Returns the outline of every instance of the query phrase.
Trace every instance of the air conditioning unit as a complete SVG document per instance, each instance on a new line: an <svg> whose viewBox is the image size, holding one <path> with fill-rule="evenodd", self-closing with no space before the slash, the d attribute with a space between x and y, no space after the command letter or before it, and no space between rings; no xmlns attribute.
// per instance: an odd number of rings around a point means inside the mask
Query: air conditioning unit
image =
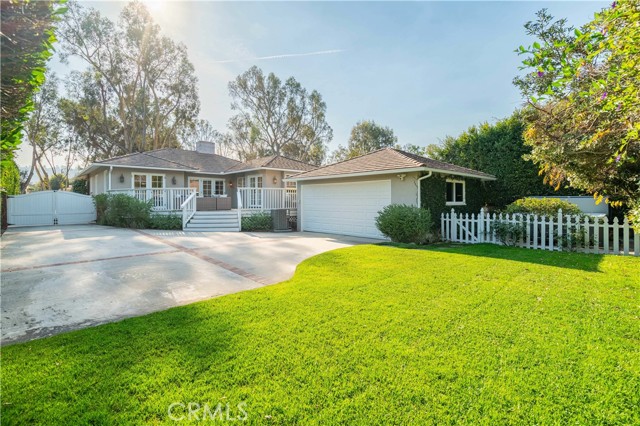
<svg viewBox="0 0 640 426"><path fill-rule="evenodd" d="M290 230L289 226L287 213L287 209L273 209L271 211L273 230L275 232L289 231Z"/></svg>

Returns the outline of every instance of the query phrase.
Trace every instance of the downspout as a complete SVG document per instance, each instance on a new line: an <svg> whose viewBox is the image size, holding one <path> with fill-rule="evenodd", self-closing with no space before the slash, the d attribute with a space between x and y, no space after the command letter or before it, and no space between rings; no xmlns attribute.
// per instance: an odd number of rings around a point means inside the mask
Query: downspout
<svg viewBox="0 0 640 426"><path fill-rule="evenodd" d="M109 172L108 187L108 191L111 191L112 187L112 174L113 166L110 166Z"/></svg>
<svg viewBox="0 0 640 426"><path fill-rule="evenodd" d="M421 181L428 178L432 176L433 172L429 170L428 174L417 179L418 195L418 208L421 208Z"/></svg>

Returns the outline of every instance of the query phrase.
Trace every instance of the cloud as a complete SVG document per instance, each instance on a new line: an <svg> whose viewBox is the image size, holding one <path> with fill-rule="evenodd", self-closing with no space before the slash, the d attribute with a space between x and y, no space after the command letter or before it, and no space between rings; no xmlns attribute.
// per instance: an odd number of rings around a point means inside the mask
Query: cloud
<svg viewBox="0 0 640 426"><path fill-rule="evenodd" d="M245 58L214 61L212 62L220 64L240 62L262 60L271 60L289 58L311 56L323 55L340 53L345 51L342 49L334 49L332 50L317 51L313 52L301 53L285 54L268 56L258 57L249 57Z"/></svg>

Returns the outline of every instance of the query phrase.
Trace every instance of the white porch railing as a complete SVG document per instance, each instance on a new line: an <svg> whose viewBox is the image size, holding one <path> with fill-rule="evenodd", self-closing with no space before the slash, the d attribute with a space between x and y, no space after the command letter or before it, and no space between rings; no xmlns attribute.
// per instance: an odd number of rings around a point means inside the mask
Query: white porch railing
<svg viewBox="0 0 640 426"><path fill-rule="evenodd" d="M134 197L145 202L152 201L152 208L157 211L180 211L182 208L182 204L193 194L195 194L195 189L191 188L164 188L160 189L133 189L111 190L107 192L114 194L122 193Z"/></svg>
<svg viewBox="0 0 640 426"><path fill-rule="evenodd" d="M296 188L238 188L238 208L246 210L260 210L283 209L296 209L297 205L296 192Z"/></svg>
<svg viewBox="0 0 640 426"><path fill-rule="evenodd" d="M182 210L182 226L183 230L185 229L187 224L191 218L195 215L197 206L196 199L196 193L194 190L180 206Z"/></svg>
<svg viewBox="0 0 640 426"><path fill-rule="evenodd" d="M517 214L488 214L481 210L478 215L452 212L440 215L442 240L463 243L502 243L496 234L496 224L505 223L514 225L520 229L517 241L511 241L512 245L532 249L555 250L559 251L572 250L589 253L629 255L640 256L640 233L635 233L626 217L621 223L616 217L611 223L606 217L596 217L564 215L560 209L557 214L549 217L545 216Z"/></svg>

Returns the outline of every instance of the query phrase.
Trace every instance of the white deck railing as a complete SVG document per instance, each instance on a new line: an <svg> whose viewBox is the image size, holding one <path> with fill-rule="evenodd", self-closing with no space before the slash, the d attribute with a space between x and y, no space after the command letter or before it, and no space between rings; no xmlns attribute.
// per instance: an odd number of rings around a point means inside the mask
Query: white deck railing
<svg viewBox="0 0 640 426"><path fill-rule="evenodd" d="M145 202L152 201L152 208L157 211L178 211L182 210L182 204L193 194L195 194L195 189L191 188L163 188L161 189L132 189L110 190L109 193L114 194L125 194L137 198L137 199Z"/></svg>
<svg viewBox="0 0 640 426"><path fill-rule="evenodd" d="M197 203L196 202L196 193L194 190L180 206L182 210L182 226L183 230L185 229L187 224L191 218L195 215Z"/></svg>
<svg viewBox="0 0 640 426"><path fill-rule="evenodd" d="M503 243L496 234L496 225L502 223L512 224L521 229L517 241L511 241L512 245L526 248L563 251L568 250L600 254L612 254L640 256L640 233L635 233L627 217L621 222L616 216L611 223L606 217L597 217L564 215L560 209L554 216L545 216L518 214L488 214L481 210L478 215L457 213L452 209L451 213L441 214L441 235L443 240L464 243Z"/></svg>
<svg viewBox="0 0 640 426"><path fill-rule="evenodd" d="M296 209L297 205L296 192L296 188L238 188L238 207L245 210L261 210L284 209Z"/></svg>

